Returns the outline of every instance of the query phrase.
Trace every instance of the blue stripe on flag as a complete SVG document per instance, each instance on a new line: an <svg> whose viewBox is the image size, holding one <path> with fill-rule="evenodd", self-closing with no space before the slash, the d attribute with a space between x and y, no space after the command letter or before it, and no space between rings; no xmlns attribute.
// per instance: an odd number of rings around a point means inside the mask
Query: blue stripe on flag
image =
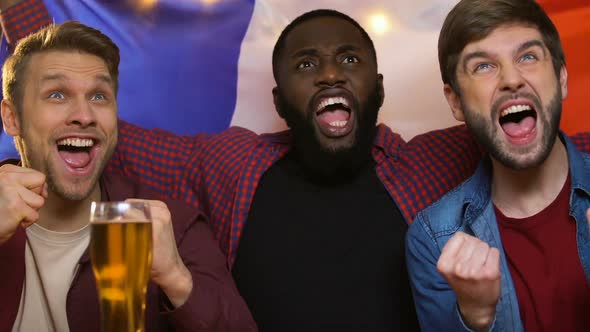
<svg viewBox="0 0 590 332"><path fill-rule="evenodd" d="M148 128L158 127L181 134L201 132L218 132L229 127L236 101L238 62L241 45L253 12L254 0L197 1L191 0L158 0L152 8L144 9L132 7L129 1L113 1L97 0L67 1L52 0L45 1L49 12L56 23L74 19L101 30L115 41L121 50L120 87L118 98L119 114L121 118ZM16 155L11 138L3 134L0 138L0 159Z"/></svg>

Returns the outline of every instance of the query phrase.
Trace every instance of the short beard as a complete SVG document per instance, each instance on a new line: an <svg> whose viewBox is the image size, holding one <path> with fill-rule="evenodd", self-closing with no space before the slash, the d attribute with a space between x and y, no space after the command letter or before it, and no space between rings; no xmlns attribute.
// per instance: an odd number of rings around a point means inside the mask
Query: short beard
<svg viewBox="0 0 590 332"><path fill-rule="evenodd" d="M94 177L91 183L86 191L81 191L74 187L69 190L60 183L56 181L57 177L53 168L46 164L46 182L48 187L48 191L53 193L58 197L65 201L69 201L73 202L80 201L84 200L90 196L97 185L98 180L100 176L91 175L90 177ZM98 168L101 170L98 174L102 173L103 164ZM76 184L73 186L77 186Z"/></svg>
<svg viewBox="0 0 590 332"><path fill-rule="evenodd" d="M357 127L354 133L354 141L351 147L333 149L322 145L316 133L314 126L314 115L311 111L303 114L285 100L283 95L279 94L279 106L283 112L286 121L293 134L294 144L293 150L309 178L317 182L332 183L349 182L371 159L371 148L375 137L377 118L380 105L380 97L378 89L375 90L364 103L354 106L357 111L355 112Z"/></svg>
<svg viewBox="0 0 590 332"><path fill-rule="evenodd" d="M543 163L549 156L555 143L559 128L562 109L562 96L560 88L558 87L554 96L547 106L547 112L543 112L541 103L535 96L529 95L525 96L533 100L538 110L537 115L543 123L543 130L540 150L534 157L524 161L518 158L518 154L523 154L528 152L526 148L512 153L504 148L500 140L496 138L497 127L488 122L482 115L470 111L462 102L466 124L476 139L489 153L493 158L506 167L515 170L523 170L537 167ZM499 110L499 104L506 100L500 100L492 106L491 118L496 120ZM543 116L547 113L547 119Z"/></svg>
<svg viewBox="0 0 590 332"><path fill-rule="evenodd" d="M25 137L18 137L19 141L19 152L21 155L23 166L34 169L45 174L48 191L63 200L73 202L85 200L87 198L92 194L94 189L95 189L107 163L114 152L116 145L116 139L114 144L108 148L104 155L104 158L97 167L94 174L88 176L93 179L87 190L81 192L81 188L78 188L79 184L75 184L72 188L68 189L63 184L58 181L58 177L55 170L51 165L47 159L43 160L37 160L31 156L35 156L39 157L34 150L31 150L29 146L27 146L25 142L30 141ZM37 165L33 168L33 161L35 161Z"/></svg>

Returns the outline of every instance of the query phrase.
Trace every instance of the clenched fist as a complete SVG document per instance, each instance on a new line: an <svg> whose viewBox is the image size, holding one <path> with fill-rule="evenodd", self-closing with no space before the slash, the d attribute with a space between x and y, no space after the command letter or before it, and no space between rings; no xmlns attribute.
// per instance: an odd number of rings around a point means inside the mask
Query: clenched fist
<svg viewBox="0 0 590 332"><path fill-rule="evenodd" d="M13 235L19 225L26 227L37 221L39 217L38 211L43 205L47 196L47 188L44 174L32 169L7 164L0 167L0 217L0 245L9 240Z"/></svg>
<svg viewBox="0 0 590 332"><path fill-rule="evenodd" d="M497 248L492 248L486 243L477 238L458 231L445 245L437 264L437 269L447 281L456 293L459 309L466 324L475 331L487 331L491 325L495 315L496 305L499 299L501 289L500 256Z"/></svg>

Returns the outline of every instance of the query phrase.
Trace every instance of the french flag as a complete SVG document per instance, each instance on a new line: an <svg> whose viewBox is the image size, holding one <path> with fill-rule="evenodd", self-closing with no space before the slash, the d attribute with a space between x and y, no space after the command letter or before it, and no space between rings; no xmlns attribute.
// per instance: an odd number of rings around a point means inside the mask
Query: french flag
<svg viewBox="0 0 590 332"><path fill-rule="evenodd" d="M45 4L50 15L57 24L72 19L100 29L119 45L121 52L119 104L119 117L148 128L161 128L180 134L203 132L217 133L232 125L242 126L260 133L281 130L286 127L273 108L271 90L274 86L271 64L272 48L282 29L294 18L307 11L320 8L336 9L351 16L364 26L373 39L377 50L379 70L384 75L385 101L380 113L380 120L408 139L419 133L456 124L443 95L437 57L437 35L448 11L456 4L457 0L367 0L359 1L339 0L124 0L46 0ZM564 107L562 128L571 133L590 130L590 115L587 111L587 95L590 90L590 67L586 64L590 50L590 4L585 0L540 0L559 29L566 53L569 76L569 94ZM3 133L0 137L0 159L17 156L11 137ZM0 52L2 62L7 54L7 46L3 45Z"/></svg>

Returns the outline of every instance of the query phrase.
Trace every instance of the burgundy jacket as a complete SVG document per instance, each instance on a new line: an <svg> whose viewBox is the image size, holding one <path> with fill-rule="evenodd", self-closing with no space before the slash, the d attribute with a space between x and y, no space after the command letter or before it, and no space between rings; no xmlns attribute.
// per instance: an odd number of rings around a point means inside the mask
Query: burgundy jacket
<svg viewBox="0 0 590 332"><path fill-rule="evenodd" d="M193 290L185 304L173 311L168 311L168 301L163 292L151 281L148 286L146 312L146 332L173 331L256 331L256 325L245 303L239 294L226 265L226 261L211 231L198 210L178 201L165 200L171 213L175 237L180 255L193 277ZM20 227L12 238L0 246L0 331L11 331L18 312L25 276L25 252L26 232ZM67 314L70 331L100 332L98 295L87 249L80 259L78 271L74 277L67 296ZM112 174L105 173L100 180L103 201L117 201L129 198L162 199L158 195L125 178Z"/></svg>

